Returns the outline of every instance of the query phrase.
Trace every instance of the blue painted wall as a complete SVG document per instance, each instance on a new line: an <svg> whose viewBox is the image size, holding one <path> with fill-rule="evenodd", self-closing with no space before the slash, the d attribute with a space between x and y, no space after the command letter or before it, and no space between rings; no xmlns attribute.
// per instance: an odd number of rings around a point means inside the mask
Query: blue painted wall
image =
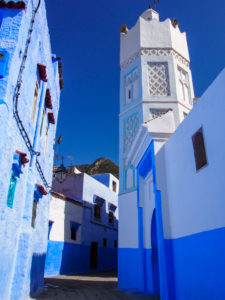
<svg viewBox="0 0 225 300"><path fill-rule="evenodd" d="M14 93L24 54L34 8L37 7L38 1L25 0L27 10L7 9L0 9L0 13L3 17L0 29L0 52L6 51L8 57L8 61L5 66L5 72L4 77L0 79L0 166L1 170L0 179L0 191L1 195L0 204L0 243L0 294L2 299L25 299L30 292L35 295L43 286L43 273L47 246L49 195L43 196L38 203L35 229L31 227L31 222L34 192L36 183L45 186L36 165L36 155L33 156L33 163L26 164L17 180L14 199L12 207L7 206L7 197L12 170L13 158L16 150L26 153L31 163L32 156L22 136L13 113ZM53 157L53 146L56 128L56 124L49 124L46 153L44 156L44 134L40 136L40 126L46 88L51 90L54 117L57 124L60 92L58 73L54 74L54 67L58 62L53 63L46 17L45 4L42 0L35 20L30 42L25 66L22 76L22 83L18 100L18 112L31 143L40 154L38 160L47 183L51 185ZM31 114L36 80L40 81L37 108L34 124L31 121ZM38 63L46 64L48 81L46 83L40 80L37 68ZM44 130L45 132L48 124L47 117L45 115ZM35 139L35 132L38 133Z"/></svg>
<svg viewBox="0 0 225 300"><path fill-rule="evenodd" d="M165 240L167 261L167 267L170 271L170 299L184 300L209 300L214 299L221 300L225 299L224 271L225 269L225 228L208 231L172 240Z"/></svg>
<svg viewBox="0 0 225 300"><path fill-rule="evenodd" d="M91 247L87 245L75 244L64 242L49 241L48 245L47 256L45 267L45 275L50 276L62 274L70 274L86 272L93 271L90 267L90 255ZM117 264L117 249L101 247L98 247L98 265L97 270L111 270L115 268Z"/></svg>
<svg viewBox="0 0 225 300"><path fill-rule="evenodd" d="M118 251L118 286L120 289L129 290L139 290L139 275L138 271L139 265L138 253L138 249L132 248L126 248L128 249L123 248L119 248Z"/></svg>

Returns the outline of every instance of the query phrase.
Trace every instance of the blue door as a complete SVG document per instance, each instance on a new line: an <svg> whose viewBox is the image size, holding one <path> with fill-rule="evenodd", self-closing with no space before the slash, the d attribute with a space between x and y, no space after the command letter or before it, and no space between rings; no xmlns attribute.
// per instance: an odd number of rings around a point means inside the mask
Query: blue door
<svg viewBox="0 0 225 300"><path fill-rule="evenodd" d="M154 294L160 294L159 272L158 255L157 233L156 216L155 208L152 215L151 228L151 235L152 253L151 257L152 267L152 272L153 290Z"/></svg>

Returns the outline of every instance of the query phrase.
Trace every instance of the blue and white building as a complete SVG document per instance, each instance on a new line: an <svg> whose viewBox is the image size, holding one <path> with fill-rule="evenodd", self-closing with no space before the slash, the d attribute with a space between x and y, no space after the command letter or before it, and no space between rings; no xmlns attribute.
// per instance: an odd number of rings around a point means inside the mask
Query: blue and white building
<svg viewBox="0 0 225 300"><path fill-rule="evenodd" d="M40 291L43 286L44 268L48 236L48 220L50 196L49 192L52 178L53 150L59 107L60 89L63 85L62 78L61 65L57 58L52 55L49 36L44 0L28 0L24 1L0 1L0 166L1 170L0 177L0 190L1 194L0 205L0 268L1 272L0 279L0 298L5 300L10 299L25 299L29 294L34 295Z"/></svg>
<svg viewBox="0 0 225 300"><path fill-rule="evenodd" d="M193 92L187 44L185 34L180 32L176 22L166 21L160 22L156 12L149 8L139 19L136 25L129 32L125 25L121 29L121 89L120 138L120 164L121 176L119 200L119 239L118 262L119 288L136 290L154 295L160 294L162 300L194 300L217 299L221 300L225 298L224 278L225 262L224 254L225 248L225 215L223 174L225 165L225 145L222 138L224 130L223 116L225 109L225 69L193 107Z"/></svg>
<svg viewBox="0 0 225 300"><path fill-rule="evenodd" d="M53 182L53 191L50 205L49 226L49 235L48 248L45 267L45 275L49 276L63 274L69 274L87 272L97 270L111 270L117 268L118 228L118 199L119 183L118 179L111 174L98 174L90 176L85 173L76 172L77 174L69 174L62 181L56 176Z"/></svg>

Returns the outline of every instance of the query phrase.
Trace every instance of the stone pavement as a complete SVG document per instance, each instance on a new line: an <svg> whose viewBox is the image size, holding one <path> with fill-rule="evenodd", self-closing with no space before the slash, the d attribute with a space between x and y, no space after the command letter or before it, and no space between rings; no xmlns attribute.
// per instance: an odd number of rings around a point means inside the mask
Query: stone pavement
<svg viewBox="0 0 225 300"><path fill-rule="evenodd" d="M94 273L82 274L77 275L65 276L65 275L53 277L49 277L45 279L45 286L44 290L41 295L32 299L43 300L84 300L114 300L118 299L125 300L159 300L159 297L143 296L131 293L127 294L117 289L117 277L116 273L110 272L98 272Z"/></svg>

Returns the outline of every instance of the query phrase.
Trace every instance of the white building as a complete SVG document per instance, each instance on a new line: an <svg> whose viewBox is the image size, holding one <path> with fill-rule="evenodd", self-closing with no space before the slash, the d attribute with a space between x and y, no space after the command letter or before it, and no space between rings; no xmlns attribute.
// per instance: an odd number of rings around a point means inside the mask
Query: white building
<svg viewBox="0 0 225 300"><path fill-rule="evenodd" d="M49 238L45 269L45 276L63 274L69 274L81 272L86 272L94 269L101 270L117 269L118 218L118 197L119 181L111 174L99 174L91 176L84 173L72 174L67 176L61 184L56 177L53 181L53 189L50 207L49 226Z"/></svg>
<svg viewBox="0 0 225 300"><path fill-rule="evenodd" d="M180 32L178 27L169 20L159 23L157 13L148 9L139 19L138 23L129 31L123 26L121 36L121 86L120 149L121 186L119 198L119 210L120 214L119 233L118 271L120 288L137 290L151 294L160 294L161 299L184 300L225 299L224 275L225 265L225 206L224 202L225 186L223 182L225 162L225 144L222 137L224 133L225 89L225 69L192 109L193 92L185 34ZM139 82L137 86L132 78L127 94L126 76L136 68L140 74L135 76ZM131 98L138 85L138 99Z"/></svg>

